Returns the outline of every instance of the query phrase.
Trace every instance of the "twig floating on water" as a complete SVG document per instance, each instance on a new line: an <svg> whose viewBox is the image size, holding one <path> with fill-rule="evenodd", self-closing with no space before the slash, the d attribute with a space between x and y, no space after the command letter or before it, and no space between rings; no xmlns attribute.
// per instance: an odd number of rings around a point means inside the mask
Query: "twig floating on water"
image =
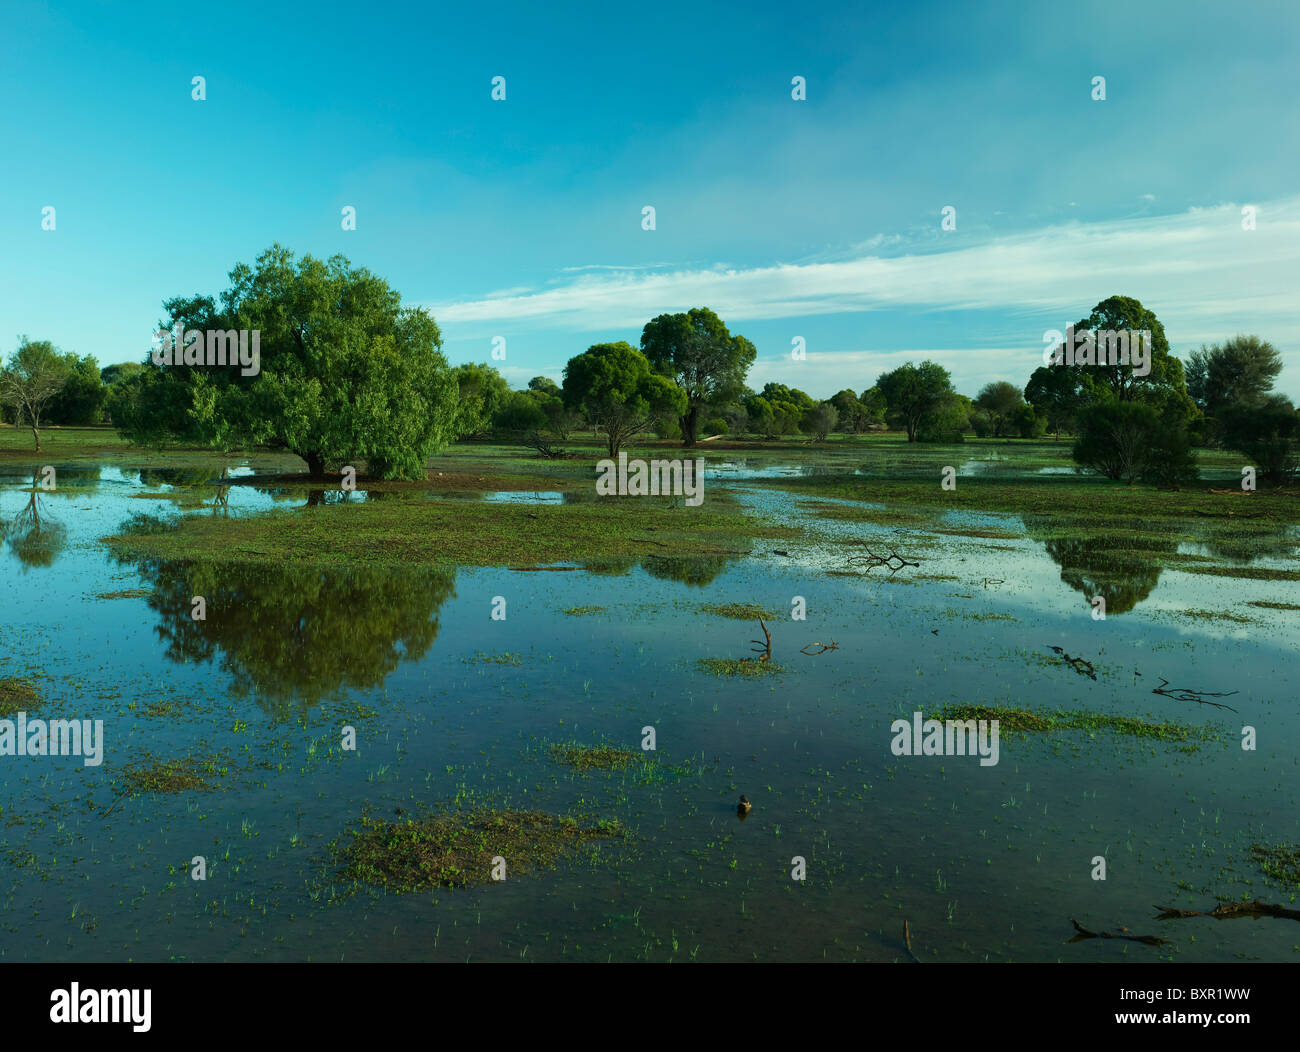
<svg viewBox="0 0 1300 1052"><path fill-rule="evenodd" d="M1049 645L1049 649L1060 655L1065 662L1078 673L1086 676L1095 681L1097 678L1093 664L1080 657L1072 657L1059 646Z"/></svg>
<svg viewBox="0 0 1300 1052"><path fill-rule="evenodd" d="M1160 686L1151 692L1181 701L1194 702L1221 708L1229 711L1238 712L1235 708L1222 703L1204 700L1211 697L1223 697L1235 695L1240 691L1220 692L1195 691L1184 688L1174 688L1170 690L1164 690L1170 682L1162 677Z"/></svg>
<svg viewBox="0 0 1300 1052"><path fill-rule="evenodd" d="M891 549L888 556L877 555L862 542L857 542L863 545L866 554L850 556L848 560L850 564L861 562L866 564L869 570L879 566L889 567L891 576L899 570L905 567L919 567L919 561L910 561L897 554L895 550Z"/></svg>

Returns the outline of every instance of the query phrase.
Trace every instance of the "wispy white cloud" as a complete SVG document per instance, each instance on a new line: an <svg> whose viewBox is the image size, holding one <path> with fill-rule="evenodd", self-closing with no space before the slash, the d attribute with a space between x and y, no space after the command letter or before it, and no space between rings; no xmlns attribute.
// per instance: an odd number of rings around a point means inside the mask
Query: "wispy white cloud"
<svg viewBox="0 0 1300 1052"><path fill-rule="evenodd" d="M1224 204L1177 214L1088 223L1072 222L963 245L960 233L948 234L949 247L921 254L865 255L845 260L782 263L744 268L725 266L647 271L624 267L582 275L547 288L490 295L478 300L428 305L444 328L462 338L497 329L562 328L577 332L637 328L655 314L707 304L731 323L882 310L997 311L1024 314L1060 313L1061 324L1076 319L1083 301L1117 293L1134 295L1157 312L1167 327L1231 333L1243 329L1265 333L1275 341L1300 330L1300 196L1257 204L1257 230L1241 229L1241 204Z"/></svg>

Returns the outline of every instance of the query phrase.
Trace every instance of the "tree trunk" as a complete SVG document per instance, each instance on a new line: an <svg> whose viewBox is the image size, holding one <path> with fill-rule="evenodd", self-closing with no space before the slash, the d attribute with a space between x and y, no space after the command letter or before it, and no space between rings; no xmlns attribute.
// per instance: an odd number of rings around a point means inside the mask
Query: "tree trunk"
<svg viewBox="0 0 1300 1052"><path fill-rule="evenodd" d="M683 434L683 446L692 447L696 444L698 424L699 406L691 405L688 409L687 414L681 418L681 422Z"/></svg>
<svg viewBox="0 0 1300 1052"><path fill-rule="evenodd" d="M325 473L325 467L323 457L315 453L298 453L306 461L308 468L309 476L313 478L321 478Z"/></svg>
<svg viewBox="0 0 1300 1052"><path fill-rule="evenodd" d="M36 424L32 422L31 427L35 441L35 452L39 453L42 452L39 429Z"/></svg>

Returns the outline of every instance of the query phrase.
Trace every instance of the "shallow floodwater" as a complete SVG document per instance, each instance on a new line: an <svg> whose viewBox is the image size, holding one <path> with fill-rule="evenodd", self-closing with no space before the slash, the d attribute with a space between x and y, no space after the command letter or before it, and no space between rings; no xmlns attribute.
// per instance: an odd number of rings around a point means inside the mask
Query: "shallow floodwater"
<svg viewBox="0 0 1300 1052"><path fill-rule="evenodd" d="M1266 882L1248 853L1252 843L1300 842L1300 718L1294 692L1300 613L1249 606L1250 601L1297 602L1295 585L1182 572L1124 556L1123 539L1094 532L1063 540L1014 515L936 516L932 531L810 518L801 498L735 481L738 496L756 512L817 526L815 541L783 548L761 541L749 557L679 562L654 558L569 572L235 569L198 562L118 562L98 541L137 514L243 515L304 503L303 495L222 485L209 474L61 465L53 493L28 474L0 474L0 677L31 676L44 693L39 716L104 720L105 759L0 757L0 959L897 960L906 919L921 960L1295 960L1300 931L1292 920L1154 922L1152 904L1210 910L1217 894L1291 904L1291 890ZM364 813L383 818L480 802L620 819L634 835L588 859L481 888L406 895L348 894L331 875L327 847ZM969 757L895 757L890 722L951 703L1073 709L1218 727L1223 736L1197 751L1100 732L1002 736L996 767ZM214 757L227 769L219 792L117 798L113 782L133 760ZM550 761L549 742L608 742L638 750L646 725L657 731L656 774L575 773ZM772 659L787 671L760 679L718 678L696 666L699 659L748 657L760 626L700 610L721 603L754 603L772 610ZM1295 532L1281 529L1271 545L1224 551L1220 538L1170 548L1258 567L1294 567ZM1128 929L1173 940L1159 949L1113 939L1072 943L1071 916L1094 930ZM849 559L842 539L919 564L894 571ZM1217 693L1236 712L1151 693L1164 679L1173 688ZM1051 646L1094 663L1096 681L1066 666ZM560 493L470 496L555 502ZM342 726L357 728L356 752L338 749ZM207 881L188 879L193 856L207 859ZM207 621L189 618L193 595L206 596ZM1187 609L1228 613L1242 620L1185 618ZM1108 618L1092 619L1092 595L1107 596ZM741 792L755 805L744 823L734 810ZM1257 750L1240 748L1244 725L1256 729ZM807 880L790 879L794 856L806 859ZM506 620L490 619L495 596L507 600ZM807 620L790 619L795 596L807 602ZM315 504L366 498L334 491ZM1093 880L1096 856L1107 859L1106 880Z"/></svg>

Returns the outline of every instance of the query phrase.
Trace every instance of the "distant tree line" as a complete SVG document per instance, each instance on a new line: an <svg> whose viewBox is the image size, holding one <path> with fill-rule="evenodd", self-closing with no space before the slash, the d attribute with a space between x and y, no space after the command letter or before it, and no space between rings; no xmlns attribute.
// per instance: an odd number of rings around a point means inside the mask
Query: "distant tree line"
<svg viewBox="0 0 1300 1052"><path fill-rule="evenodd" d="M237 369L145 361L108 366L24 337L0 375L0 409L8 422L30 426L39 450L41 426L111 423L132 441L147 444L183 443L226 450L253 445L296 453L314 476L362 458L378 478L420 478L426 458L458 438L509 438L551 454L577 430L600 435L612 456L640 433L680 440L685 448L718 436L776 439L803 434L823 443L834 433L853 435L895 427L911 442L961 442L967 435L1006 440L1071 435L1075 462L1112 479L1172 486L1196 477L1194 447L1215 446L1241 452L1266 480L1280 484L1296 477L1300 452L1300 413L1272 388L1283 364L1275 347L1251 335L1193 352L1186 365L1171 354L1161 321L1137 300L1117 295L1103 301L1074 326L1076 333L1127 330L1152 334L1146 376L1123 364L1040 366L1022 389L1005 379L986 384L973 399L956 392L948 370L931 360L882 372L871 386L822 400L775 381L756 391L746 385L756 347L706 307L657 316L643 327L639 348L625 342L597 343L568 361L560 383L539 375L518 391L489 363L449 366L441 352L441 331L426 310L406 307L385 281L339 256L323 261L274 245L251 265L237 264L221 297L198 295L167 300L159 330L259 329L261 336L261 370L249 376Z"/></svg>

